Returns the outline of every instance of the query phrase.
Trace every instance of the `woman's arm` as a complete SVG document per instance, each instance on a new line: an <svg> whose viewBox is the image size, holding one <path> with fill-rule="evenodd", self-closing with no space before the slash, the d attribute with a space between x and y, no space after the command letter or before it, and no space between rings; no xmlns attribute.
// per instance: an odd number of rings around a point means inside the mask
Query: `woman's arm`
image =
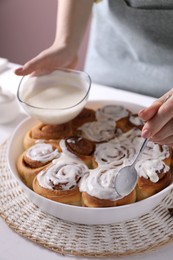
<svg viewBox="0 0 173 260"><path fill-rule="evenodd" d="M77 55L88 21L91 13L92 7L94 0L58 0L57 11L57 19L56 32L55 39L52 45L47 49L43 51L37 56L31 60L27 62L24 66L15 70L16 75L26 75L31 73L35 75L48 73L60 67L63 68L74 68L77 62Z"/></svg>
<svg viewBox="0 0 173 260"><path fill-rule="evenodd" d="M70 45L74 52L76 52L77 51L79 47L85 31L88 20L90 16L93 3L93 0L69 0L60 0L58 1L57 22L57 27L55 40L54 44L58 46L65 46Z"/></svg>

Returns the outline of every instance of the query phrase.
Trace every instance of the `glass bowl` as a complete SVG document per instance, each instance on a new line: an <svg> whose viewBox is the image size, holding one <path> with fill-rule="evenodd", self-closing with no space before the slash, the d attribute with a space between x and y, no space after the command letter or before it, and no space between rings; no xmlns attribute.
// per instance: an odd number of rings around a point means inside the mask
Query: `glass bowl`
<svg viewBox="0 0 173 260"><path fill-rule="evenodd" d="M49 74L37 76L28 75L23 77L22 78L19 84L17 93L17 97L25 111L31 116L39 120L44 123L49 124L62 124L67 122L76 117L81 111L84 107L88 99L89 94L91 86L91 81L90 77L87 73L80 71L64 69L60 69L54 71Z"/></svg>

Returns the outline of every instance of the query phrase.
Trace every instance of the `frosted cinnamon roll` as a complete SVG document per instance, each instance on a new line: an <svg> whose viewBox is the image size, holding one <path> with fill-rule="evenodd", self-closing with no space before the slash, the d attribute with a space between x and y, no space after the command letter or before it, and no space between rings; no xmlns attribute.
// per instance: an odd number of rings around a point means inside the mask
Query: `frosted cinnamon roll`
<svg viewBox="0 0 173 260"><path fill-rule="evenodd" d="M137 191L137 200L141 200L151 196L155 194L163 189L169 185L172 181L172 175L170 170L171 162L171 152L169 147L165 145L163 146L149 142L146 148L141 156L141 159L137 162L136 167L139 176L137 185L136 189Z"/></svg>
<svg viewBox="0 0 173 260"><path fill-rule="evenodd" d="M50 164L52 160L58 158L60 155L56 147L50 144L40 143L39 143L32 146L23 152L19 157L17 161L17 169L22 179L27 186L32 189L32 183L35 176L42 170Z"/></svg>
<svg viewBox="0 0 173 260"><path fill-rule="evenodd" d="M39 124L38 124L29 130L26 134L24 138L24 148L26 149L34 144L39 140L43 140L46 142L54 142L58 144L59 144L60 139L72 135L72 131L71 124L69 123L67 123L59 125L49 125L41 123Z"/></svg>
<svg viewBox="0 0 173 260"><path fill-rule="evenodd" d="M92 122L96 120L95 110L87 108L84 108L77 117L72 120L71 123L73 130L77 130L77 128L78 128L85 123L90 122Z"/></svg>
<svg viewBox="0 0 173 260"><path fill-rule="evenodd" d="M95 144L92 142L80 136L70 136L72 137L68 137L64 140L61 140L60 142L60 146L62 150L63 153L68 154L73 154L79 158L90 168L92 168L92 156L95 150Z"/></svg>
<svg viewBox="0 0 173 260"><path fill-rule="evenodd" d="M149 158L163 160L168 159L168 164L170 164L171 156L172 152L170 148L166 145L161 145L154 143L151 141L150 140L147 144L147 145L141 156L141 159L145 160L146 159L151 159Z"/></svg>
<svg viewBox="0 0 173 260"><path fill-rule="evenodd" d="M135 189L128 195L125 197L121 199L115 189L115 178L117 174L119 168L103 167L98 167L97 169L91 170L90 169L90 173L85 175L81 180L79 184L79 188L82 193L82 201L84 206L91 207L107 207L118 206L127 204L132 203L136 201L136 193Z"/></svg>
<svg viewBox="0 0 173 260"><path fill-rule="evenodd" d="M127 147L129 144L131 148L131 146L135 147L135 148L137 152L140 147L144 139L141 136L141 130L137 128L133 128L127 132L123 133L116 138L112 139L111 141L112 143L116 143L118 142L122 144L122 143L126 143Z"/></svg>
<svg viewBox="0 0 173 260"><path fill-rule="evenodd" d="M117 136L121 133L116 127L116 125L114 121L112 120L108 120L104 121L97 121L83 124L80 128L77 128L80 130L80 134L87 139L93 142L98 143L105 142L110 140Z"/></svg>
<svg viewBox="0 0 173 260"><path fill-rule="evenodd" d="M133 129L127 133L122 134L119 136L113 139L108 142L100 144L97 144L96 147L93 157L93 164L94 168L101 165L107 164L111 164L115 166L122 166L126 160L126 163L130 163L133 159L140 144L142 142L141 133L138 129Z"/></svg>
<svg viewBox="0 0 173 260"><path fill-rule="evenodd" d="M125 141L127 142L121 143L117 142L113 143L111 141L106 143L98 144L94 153L93 160L93 164L94 168L101 165L110 164L116 167L118 166L122 166L126 160L127 161L130 163L133 159L135 155L136 151L135 147L127 140Z"/></svg>
<svg viewBox="0 0 173 260"><path fill-rule="evenodd" d="M79 159L62 154L58 159L53 161L51 165L47 168L39 173L35 178L33 182L33 188L35 192L51 200L67 204L76 205L81 205L81 194L79 190L78 183L83 176L88 173L88 167Z"/></svg>
<svg viewBox="0 0 173 260"><path fill-rule="evenodd" d="M170 167L167 166L164 162L156 160L150 160L143 162L139 171L141 175L142 176L138 178L138 182L136 187L137 197L137 201L142 200L151 196L157 193L167 187L172 181L172 174L170 171ZM145 177L148 176L148 178Z"/></svg>
<svg viewBox="0 0 173 260"><path fill-rule="evenodd" d="M129 117L130 113L131 112L124 107L119 105L106 105L96 110L96 116L97 120L101 121L110 120L116 121L121 119L124 118Z"/></svg>
<svg viewBox="0 0 173 260"><path fill-rule="evenodd" d="M134 139L139 138L141 139L141 130L135 127L133 128L127 132L126 133L122 133L118 138L120 142L121 141L125 139L130 139L133 143L134 141Z"/></svg>

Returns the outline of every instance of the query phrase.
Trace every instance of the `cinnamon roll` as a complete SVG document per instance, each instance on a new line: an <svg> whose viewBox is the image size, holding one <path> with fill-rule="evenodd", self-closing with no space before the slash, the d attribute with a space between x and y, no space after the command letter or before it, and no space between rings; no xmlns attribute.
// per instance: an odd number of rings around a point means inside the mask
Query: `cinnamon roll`
<svg viewBox="0 0 173 260"><path fill-rule="evenodd" d="M116 121L116 128L121 129L124 133L126 128L129 122L129 118L131 114L131 113L129 110L122 106L118 105L107 105L102 107L98 109L97 109L96 113L96 117L98 121L113 120L115 123Z"/></svg>
<svg viewBox="0 0 173 260"><path fill-rule="evenodd" d="M24 182L28 187L32 189L32 184L33 180L37 174L51 163L51 161L59 157L59 153L56 147L51 144L39 143L32 146L23 152L19 157L16 164L18 172Z"/></svg>
<svg viewBox="0 0 173 260"><path fill-rule="evenodd" d="M33 182L33 190L37 193L51 200L67 204L76 205L81 205L81 193L78 186L79 181L84 175L88 173L88 167L79 159L62 154L58 159L53 161L49 167L41 171L35 178Z"/></svg>
<svg viewBox="0 0 173 260"><path fill-rule="evenodd" d="M116 136L120 135L121 132L117 129L114 121L112 120L107 120L103 121L97 121L83 124L80 128L78 128L81 132L80 131L80 135L93 142L97 143L106 142L112 139Z"/></svg>
<svg viewBox="0 0 173 260"><path fill-rule="evenodd" d="M123 198L120 199L119 195L116 191L115 186L115 178L118 172L119 167L115 168L107 167L99 167L96 169L92 170L82 178L79 184L79 188L82 193L82 202L84 206L89 207L110 207L123 205L132 203L136 201L136 193L135 189L128 195Z"/></svg>
<svg viewBox="0 0 173 260"><path fill-rule="evenodd" d="M137 162L136 167L139 176L137 185L136 189L137 193L137 200L141 200L151 196L155 194L163 189L169 185L172 181L172 174L170 170L171 162L171 152L169 147L165 145L162 146L151 142L148 142L148 144L146 148L141 156L141 159Z"/></svg>
<svg viewBox="0 0 173 260"><path fill-rule="evenodd" d="M106 105L102 107L97 109L96 112L96 117L98 121L102 121L109 120L117 121L121 119L129 117L129 115L132 113L129 110L122 106L118 105Z"/></svg>
<svg viewBox="0 0 173 260"><path fill-rule="evenodd" d="M163 164L160 160L159 164L157 160L155 162L153 161L148 161L143 164L142 170L146 172L149 172L149 174L158 176L155 178L158 179L156 182L151 181L151 180L152 179L143 177L143 176L138 178L138 182L136 187L137 197L137 201L139 201L149 197L157 193L167 187L172 181L172 174L167 166L163 161ZM151 164L152 162L153 166L151 168ZM157 167L155 168L153 167L157 165Z"/></svg>
<svg viewBox="0 0 173 260"><path fill-rule="evenodd" d="M53 142L59 144L60 139L72 135L72 130L70 122L58 125L50 125L41 123L36 125L27 132L24 138L24 148L26 149L34 144L39 140L43 140L48 143L50 142L51 143Z"/></svg>
<svg viewBox="0 0 173 260"><path fill-rule="evenodd" d="M68 154L68 153L73 154L79 158L90 168L92 168L92 156L95 150L95 144L92 142L80 136L70 136L72 137L68 137L64 140L61 140L60 142L60 146L62 150L63 153Z"/></svg>
<svg viewBox="0 0 173 260"><path fill-rule="evenodd" d="M140 135L140 131L137 129L133 129L127 133L120 135L120 136L113 139L108 142L97 144L96 147L93 157L93 164L94 168L95 168L102 165L109 164L113 165L115 167L124 165L125 161L127 164L132 161L134 157L142 139Z"/></svg>

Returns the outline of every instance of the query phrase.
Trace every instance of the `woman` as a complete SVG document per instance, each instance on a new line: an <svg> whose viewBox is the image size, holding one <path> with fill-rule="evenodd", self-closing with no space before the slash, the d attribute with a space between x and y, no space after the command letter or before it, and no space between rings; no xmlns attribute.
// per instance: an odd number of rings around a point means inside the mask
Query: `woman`
<svg viewBox="0 0 173 260"><path fill-rule="evenodd" d="M90 15L93 9L91 32L89 45L85 67L85 71L88 72L94 82L151 96L160 97L153 105L138 114L143 120L147 121L142 132L142 137L147 137L161 144L173 145L172 122L173 106L172 89L173 75L172 71L173 65L173 0L169 0L164 4L162 0L106 0L102 1L96 5L93 0L58 0L57 29L54 42L51 47L43 51L36 57L14 72L18 75L35 74L40 74L47 73L59 67L70 68L75 68L78 50Z"/></svg>

